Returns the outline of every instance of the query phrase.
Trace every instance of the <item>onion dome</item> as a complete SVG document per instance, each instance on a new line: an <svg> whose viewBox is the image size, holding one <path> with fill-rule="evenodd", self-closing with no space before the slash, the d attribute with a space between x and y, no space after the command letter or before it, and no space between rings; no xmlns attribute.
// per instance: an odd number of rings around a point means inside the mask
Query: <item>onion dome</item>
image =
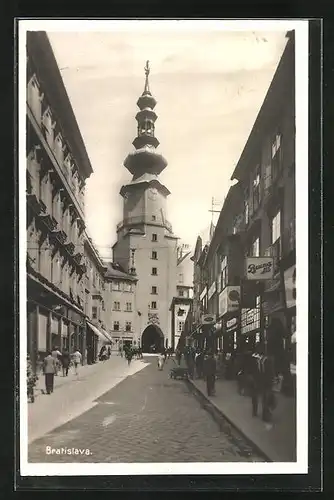
<svg viewBox="0 0 334 500"><path fill-rule="evenodd" d="M135 151L131 152L124 161L124 165L134 176L145 172L159 175L167 165L167 162L163 156L155 151L159 145L159 141L155 136L155 122L157 119L157 115L153 109L157 103L150 91L148 78L150 71L148 60L145 67L145 85L143 95L137 100L137 105L140 109L136 115L137 124L137 136L132 143L135 147Z"/></svg>

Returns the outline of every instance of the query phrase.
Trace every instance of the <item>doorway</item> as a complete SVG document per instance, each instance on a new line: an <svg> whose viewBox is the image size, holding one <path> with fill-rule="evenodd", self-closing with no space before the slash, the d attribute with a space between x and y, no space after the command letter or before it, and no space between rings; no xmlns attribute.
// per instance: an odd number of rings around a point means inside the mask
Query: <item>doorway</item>
<svg viewBox="0 0 334 500"><path fill-rule="evenodd" d="M158 353L162 351L164 347L164 338L163 334L161 330L158 326L154 325L149 325L143 332L141 341L142 351L145 353Z"/></svg>

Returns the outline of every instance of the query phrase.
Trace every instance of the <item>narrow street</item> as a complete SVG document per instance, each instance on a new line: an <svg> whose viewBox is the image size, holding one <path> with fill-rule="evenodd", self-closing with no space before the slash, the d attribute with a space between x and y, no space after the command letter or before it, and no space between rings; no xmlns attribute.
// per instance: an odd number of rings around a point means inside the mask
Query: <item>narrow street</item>
<svg viewBox="0 0 334 500"><path fill-rule="evenodd" d="M163 371L158 372L155 357L149 357L144 360L148 364L141 370L129 376L95 400L96 405L75 418L32 442L29 446L28 455L28 462L116 462L120 463L133 462L252 462L263 460L233 431L228 433L222 432L217 424L193 395L189 386L183 381L169 379L169 369L174 361L169 360ZM76 455L73 449L79 450Z"/></svg>

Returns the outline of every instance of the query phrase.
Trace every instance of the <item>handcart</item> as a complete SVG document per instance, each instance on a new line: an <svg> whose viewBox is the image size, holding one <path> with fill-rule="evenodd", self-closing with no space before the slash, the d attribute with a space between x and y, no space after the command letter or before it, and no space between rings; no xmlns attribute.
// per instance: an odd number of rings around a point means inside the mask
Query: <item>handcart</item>
<svg viewBox="0 0 334 500"><path fill-rule="evenodd" d="M173 361L175 365L170 371L170 378L173 379L188 379L189 374L188 373L188 369L185 367L184 367L177 365L177 364L173 358Z"/></svg>

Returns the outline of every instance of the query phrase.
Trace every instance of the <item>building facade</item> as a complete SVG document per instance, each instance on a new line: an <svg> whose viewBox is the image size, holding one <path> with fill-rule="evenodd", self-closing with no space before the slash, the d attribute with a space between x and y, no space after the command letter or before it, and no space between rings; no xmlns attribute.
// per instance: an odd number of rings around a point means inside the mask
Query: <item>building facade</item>
<svg viewBox="0 0 334 500"><path fill-rule="evenodd" d="M47 351L53 347L71 352L77 348L82 352L83 362L94 363L97 359L99 350L103 344L110 343L111 318L106 312L107 291L104 285L106 268L85 228L85 189L86 181L93 171L46 32L27 32L27 92L26 107L27 161L26 165L27 249L27 351L31 358L34 369L38 368Z"/></svg>
<svg viewBox="0 0 334 500"><path fill-rule="evenodd" d="M91 238L85 232L84 249L84 256L86 269L85 280L85 306L84 308L87 322L86 337L86 347L87 363L90 364L96 362L102 346L112 343L111 328L111 318L107 311L106 304L108 303L110 291L105 282L106 278L107 268L105 264L100 257L95 247Z"/></svg>
<svg viewBox="0 0 334 500"><path fill-rule="evenodd" d="M77 347L85 353L85 304L84 278L86 270L83 257L85 220L84 213L84 196L86 179L92 174L92 168L49 41L45 32L27 32L27 102L26 106L27 142L26 194L27 200L27 314L28 340L27 349L34 367L50 348L55 345L62 349L72 350Z"/></svg>
<svg viewBox="0 0 334 500"><path fill-rule="evenodd" d="M228 354L253 350L256 342L262 341L267 352L273 354L277 371L288 376L290 360L295 362L293 345L296 339L295 279L296 275L295 236L295 84L294 33L288 33L286 47L246 144L231 179L238 181L230 189L219 217L218 223L210 242L202 248L202 240L198 238L193 258L194 264L194 286L193 335L201 344L221 348ZM205 327L205 315L210 315L212 321Z"/></svg>
<svg viewBox="0 0 334 500"><path fill-rule="evenodd" d="M136 292L137 278L132 274L126 273L121 269L119 265L109 263L107 272L105 276L105 287L108 292L108 299L105 306L108 317L109 331L111 335L113 344L113 348L117 348L127 345L138 347L140 344L140 317L137 310L136 303Z"/></svg>
<svg viewBox="0 0 334 500"><path fill-rule="evenodd" d="M170 330L171 320L170 304L176 293L177 255L177 237L173 234L172 227L166 217L166 204L169 191L160 181L159 175L167 165L165 158L156 151L159 142L155 135L155 123L157 116L154 110L156 102L150 91L148 79L149 69L147 63L144 92L139 98L137 103L139 110L136 116L137 124L137 136L132 143L136 149L127 156L124 165L132 175L132 180L121 188L120 193L123 199L123 220L117 225L117 240L113 247L113 261L121 266L126 273L135 274L138 280L136 288L136 312L140 319L139 334L141 345L144 351L150 351L153 345L158 350L171 344L171 334Z"/></svg>

